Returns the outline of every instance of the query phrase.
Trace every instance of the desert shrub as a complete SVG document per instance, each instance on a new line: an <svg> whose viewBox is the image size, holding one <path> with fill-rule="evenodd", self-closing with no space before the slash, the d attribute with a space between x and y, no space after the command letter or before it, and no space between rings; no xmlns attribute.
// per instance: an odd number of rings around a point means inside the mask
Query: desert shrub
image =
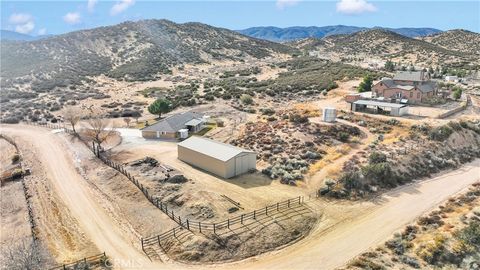
<svg viewBox="0 0 480 270"><path fill-rule="evenodd" d="M254 104L253 103L253 99L250 95L244 94L242 94L240 98L241 102L246 105Z"/></svg>
<svg viewBox="0 0 480 270"><path fill-rule="evenodd" d="M390 166L387 162L381 162L383 163L370 164L363 167L362 168L362 173L366 179L370 180L374 182L379 182L385 186L391 187L395 187L397 183L396 180L395 176Z"/></svg>
<svg viewBox="0 0 480 270"><path fill-rule="evenodd" d="M293 113L289 115L289 120L294 123L304 123L308 122L308 117L300 114L294 113Z"/></svg>
<svg viewBox="0 0 480 270"><path fill-rule="evenodd" d="M210 95L205 95L204 99L205 97L205 100L212 101L216 98L214 96L209 94Z"/></svg>
<svg viewBox="0 0 480 270"><path fill-rule="evenodd" d="M18 168L14 170L13 171L11 175L12 180L13 179L17 179L21 177L23 174L23 170L19 168Z"/></svg>
<svg viewBox="0 0 480 270"><path fill-rule="evenodd" d="M401 256L400 261L401 259L401 262L410 266L414 268L419 269L421 266L419 262L416 258L404 255L405 256Z"/></svg>
<svg viewBox="0 0 480 270"><path fill-rule="evenodd" d="M350 170L345 172L340 176L339 181L343 184L346 189L350 190L355 188L359 188L361 183L360 181L361 177L360 172L356 170Z"/></svg>
<svg viewBox="0 0 480 270"><path fill-rule="evenodd" d="M346 132L339 132L338 135L338 139L342 142L347 142L349 139L350 135Z"/></svg>
<svg viewBox="0 0 480 270"><path fill-rule="evenodd" d="M302 155L302 158L305 159L317 159L321 158L321 155L319 153L312 151L307 151L306 153Z"/></svg>
<svg viewBox="0 0 480 270"><path fill-rule="evenodd" d="M385 267L368 259L368 258L363 257L359 257L349 264L352 265L350 266L358 267L362 269L377 270L382 270L386 269Z"/></svg>
<svg viewBox="0 0 480 270"><path fill-rule="evenodd" d="M425 261L430 264L435 264L438 260L440 256L442 256L445 250L444 244L446 240L446 239L443 235L439 234L437 234L434 238L434 239L426 243L424 243L420 246L416 252L416 253L419 257Z"/></svg>
<svg viewBox="0 0 480 270"><path fill-rule="evenodd" d="M384 153L375 151L371 153L369 157L369 163L371 164L375 164L385 162L387 161L387 157Z"/></svg>
<svg viewBox="0 0 480 270"><path fill-rule="evenodd" d="M13 164L17 163L20 159L20 156L18 154L14 154L11 159L12 164Z"/></svg>
<svg viewBox="0 0 480 270"><path fill-rule="evenodd" d="M16 117L6 117L1 119L1 123L12 124L16 124L20 122L20 119Z"/></svg>
<svg viewBox="0 0 480 270"><path fill-rule="evenodd" d="M448 124L449 127L456 131L458 131L462 129L462 125L458 122L454 121L450 121Z"/></svg>
<svg viewBox="0 0 480 270"><path fill-rule="evenodd" d="M260 109L260 110L263 115L271 115L275 114L275 110L271 108L264 108Z"/></svg>
<svg viewBox="0 0 480 270"><path fill-rule="evenodd" d="M453 132L453 131L449 126L446 125L432 129L429 133L429 138L433 140L440 141L444 141L449 138L449 137Z"/></svg>
<svg viewBox="0 0 480 270"><path fill-rule="evenodd" d="M467 252L479 252L480 250L480 221L473 221L469 223L469 225L458 231L454 234L455 238L460 242L463 247L463 250Z"/></svg>

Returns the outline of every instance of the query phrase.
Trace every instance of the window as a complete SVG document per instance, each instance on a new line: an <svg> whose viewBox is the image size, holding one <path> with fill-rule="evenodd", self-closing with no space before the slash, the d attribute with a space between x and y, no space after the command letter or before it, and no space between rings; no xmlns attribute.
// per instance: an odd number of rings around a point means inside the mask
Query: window
<svg viewBox="0 0 480 270"><path fill-rule="evenodd" d="M410 92L410 98L414 97L413 96L413 92Z"/></svg>

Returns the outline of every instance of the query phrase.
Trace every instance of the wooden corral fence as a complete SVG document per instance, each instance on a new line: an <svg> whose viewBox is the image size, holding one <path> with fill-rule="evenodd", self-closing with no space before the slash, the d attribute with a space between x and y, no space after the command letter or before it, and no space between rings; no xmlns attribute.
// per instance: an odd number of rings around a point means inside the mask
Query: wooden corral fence
<svg viewBox="0 0 480 270"><path fill-rule="evenodd" d="M67 270L86 269L90 269L90 267L95 266L101 266L107 268L111 268L112 266L108 261L108 257L107 257L105 252L103 252L103 253L88 257L82 259L77 261L65 264L60 265L52 268L49 268L49 270Z"/></svg>
<svg viewBox="0 0 480 270"><path fill-rule="evenodd" d="M141 239L142 251L147 245L157 244L161 246L161 242L172 237L176 237L176 234L182 229L186 229L190 231L197 231L201 233L209 231L215 234L218 230L227 229L236 224L243 226L245 221L251 220L255 220L260 217L275 213L304 203L304 199L303 195L298 197L294 198L264 207L245 214L242 214L236 217L228 219L224 221L216 223L209 223L194 221L187 219L182 220L180 216L175 216L173 210L169 213L165 204L162 204L157 198L156 206L163 211L179 224L183 228L175 228L158 235Z"/></svg>

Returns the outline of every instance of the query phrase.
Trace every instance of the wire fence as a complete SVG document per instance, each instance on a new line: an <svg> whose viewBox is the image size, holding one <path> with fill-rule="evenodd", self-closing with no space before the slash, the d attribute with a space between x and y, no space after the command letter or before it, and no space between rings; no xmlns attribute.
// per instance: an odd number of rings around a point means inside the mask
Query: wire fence
<svg viewBox="0 0 480 270"><path fill-rule="evenodd" d="M49 270L66 270L87 269L91 269L92 266L102 266L106 268L110 268L111 266L109 262L105 252L103 252L103 253L84 258L73 262L56 266L52 268L49 268Z"/></svg>
<svg viewBox="0 0 480 270"><path fill-rule="evenodd" d="M162 211L166 212L170 218L174 219L182 228L174 228L161 234L141 239L142 249L149 245L156 244L161 245L161 242L175 236L183 227L184 228L190 231L197 231L201 233L209 231L215 234L220 230L225 229L230 229L231 226L237 225L244 226L248 220L255 220L263 216L267 216L270 214L294 207L294 206L303 204L304 200L303 196L297 197L280 202L258 209L248 213L242 214L233 218L230 218L221 222L213 223L209 223L197 221L194 221L187 219L182 220L180 216L175 216L173 211L169 213L164 204L157 201L159 209L165 207Z"/></svg>

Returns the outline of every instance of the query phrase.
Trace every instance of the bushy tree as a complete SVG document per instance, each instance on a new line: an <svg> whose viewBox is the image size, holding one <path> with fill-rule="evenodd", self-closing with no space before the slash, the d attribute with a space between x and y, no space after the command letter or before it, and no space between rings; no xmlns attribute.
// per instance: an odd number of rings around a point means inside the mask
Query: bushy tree
<svg viewBox="0 0 480 270"><path fill-rule="evenodd" d="M371 76L370 75L366 75L361 83L359 84L358 88L358 92L368 92L372 91L373 80Z"/></svg>
<svg viewBox="0 0 480 270"><path fill-rule="evenodd" d="M455 100L456 100L460 99L463 91L462 90L460 87L455 87L453 90L453 96Z"/></svg>
<svg viewBox="0 0 480 270"><path fill-rule="evenodd" d="M387 60L384 67L386 68L384 69L391 72L394 71L395 67L394 63L392 61L388 60Z"/></svg>
<svg viewBox="0 0 480 270"><path fill-rule="evenodd" d="M158 116L161 117L161 114L170 112L172 109L172 105L170 101L166 99L162 98L156 100L148 107L148 111L152 114L160 115Z"/></svg>

